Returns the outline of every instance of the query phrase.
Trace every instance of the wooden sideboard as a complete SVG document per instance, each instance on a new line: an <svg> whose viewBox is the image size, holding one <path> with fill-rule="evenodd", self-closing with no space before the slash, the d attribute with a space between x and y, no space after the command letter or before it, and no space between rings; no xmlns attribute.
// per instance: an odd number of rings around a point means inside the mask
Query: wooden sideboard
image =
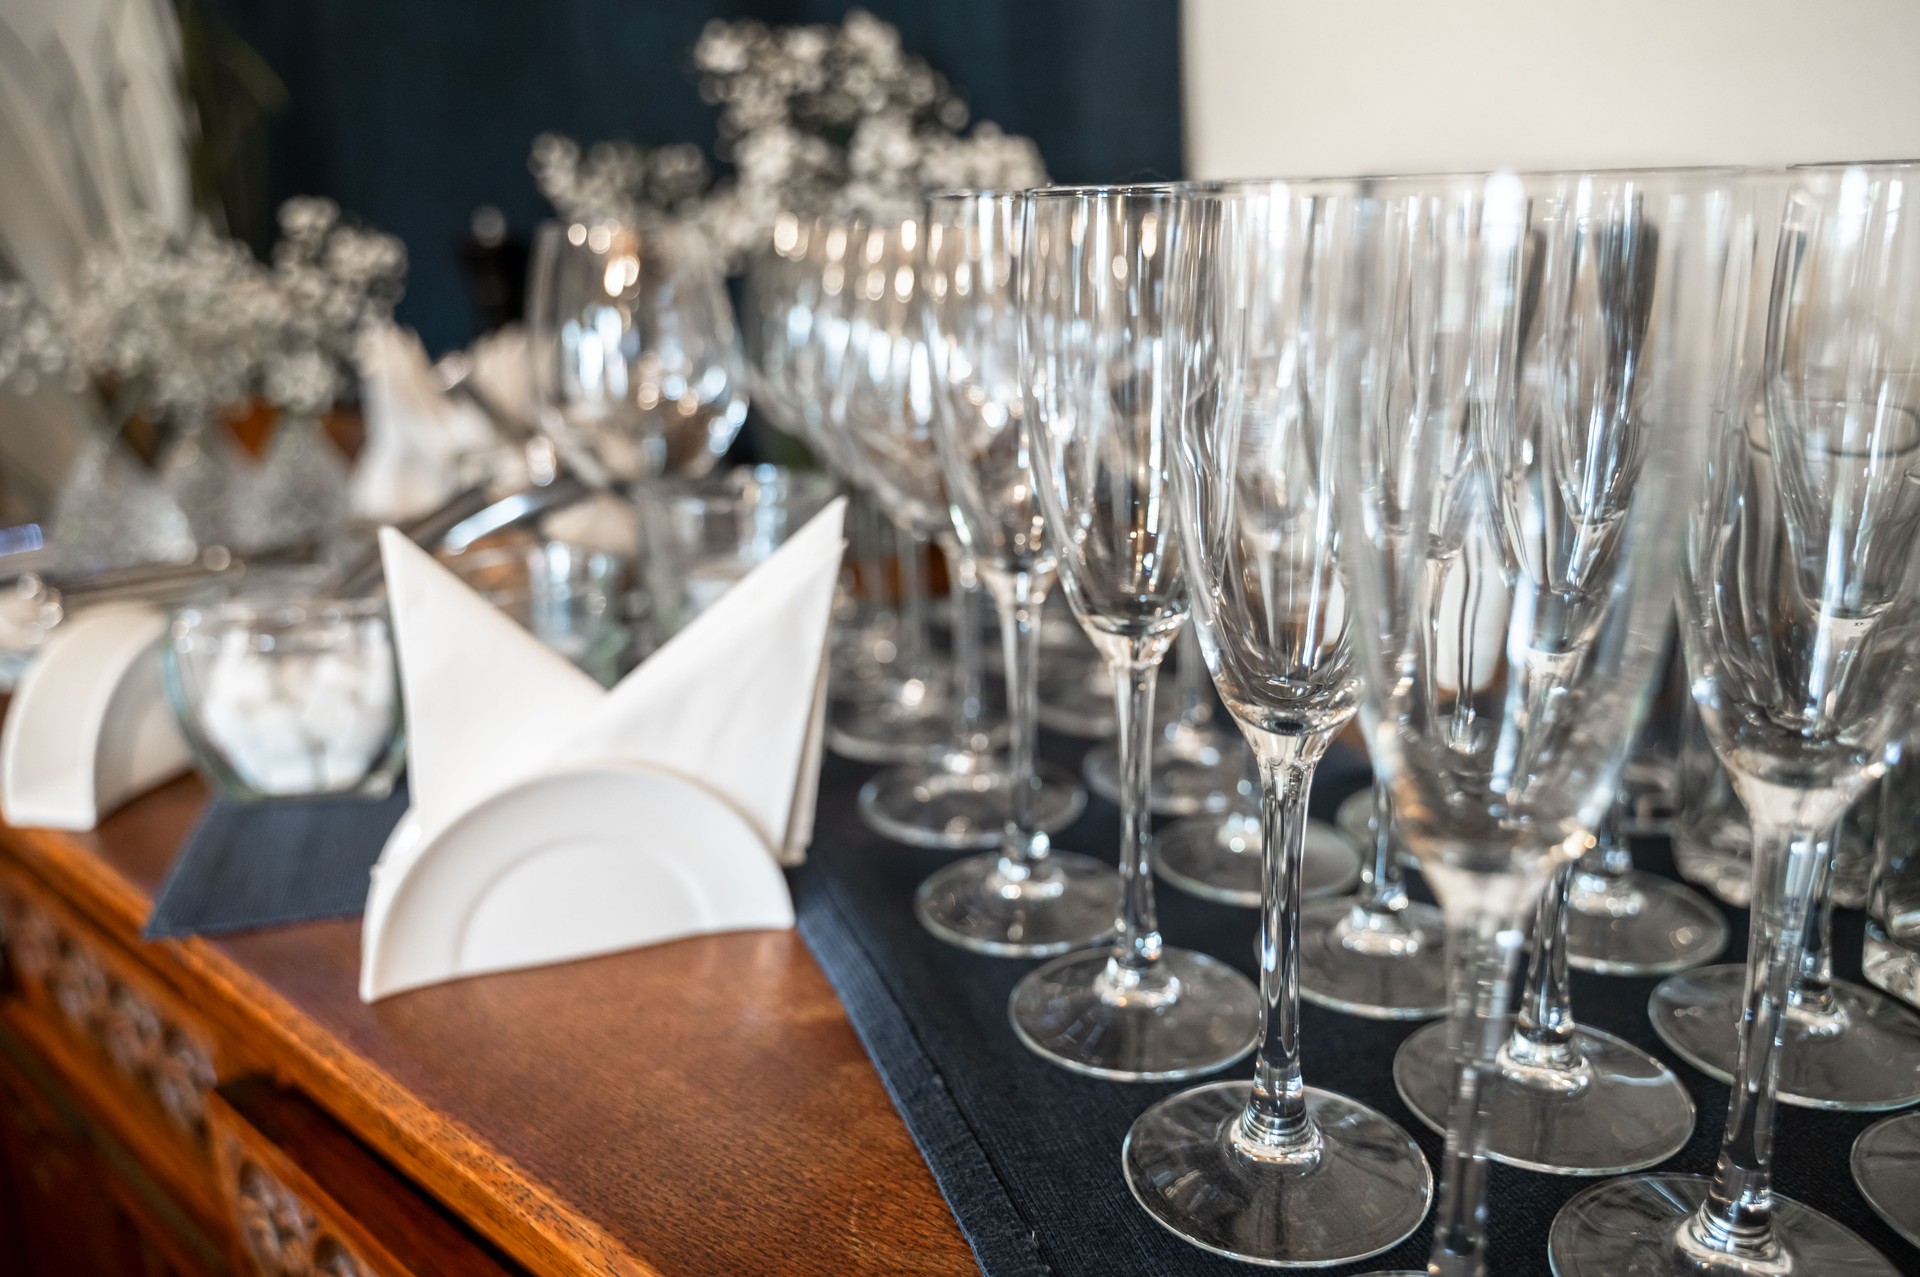
<svg viewBox="0 0 1920 1277"><path fill-rule="evenodd" d="M0 913L7 973L0 1005L0 1273L373 1277L511 1273L664 1277L977 1273L971 1254L824 977L792 932L707 937L540 970L497 975L404 994L370 1007L357 1000L358 922L320 922L224 938L144 943L138 936L169 863L207 799L201 782L186 777L141 798L86 835L0 827Z"/></svg>

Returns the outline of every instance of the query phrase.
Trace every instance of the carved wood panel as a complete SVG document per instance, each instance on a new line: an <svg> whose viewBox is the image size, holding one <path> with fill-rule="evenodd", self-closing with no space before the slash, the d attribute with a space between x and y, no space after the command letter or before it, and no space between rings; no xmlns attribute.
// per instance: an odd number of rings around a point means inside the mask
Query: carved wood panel
<svg viewBox="0 0 1920 1277"><path fill-rule="evenodd" d="M349 1245L334 1234L299 1196L245 1153L237 1141L227 1141L223 1158L223 1187L228 1194L245 1258L260 1277L376 1277L374 1270L359 1259Z"/></svg>
<svg viewBox="0 0 1920 1277"><path fill-rule="evenodd" d="M6 950L23 991L29 999L48 1007L71 1039L105 1062L117 1079L158 1110L173 1132L204 1156L206 1149L206 1097L221 1076L209 1035L151 984L134 973L134 965L20 882L0 880L0 924L5 928Z"/></svg>

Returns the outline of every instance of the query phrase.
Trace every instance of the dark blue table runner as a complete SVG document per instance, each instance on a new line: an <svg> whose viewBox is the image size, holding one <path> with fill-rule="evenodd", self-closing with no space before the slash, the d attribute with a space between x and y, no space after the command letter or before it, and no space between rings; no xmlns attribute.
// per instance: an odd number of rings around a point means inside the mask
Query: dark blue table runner
<svg viewBox="0 0 1920 1277"><path fill-rule="evenodd" d="M1005 1018L1008 993L1032 963L973 954L942 944L920 929L910 909L914 887L951 856L906 848L866 829L855 809L857 790L874 768L828 758L810 863L792 876L801 931L829 977L988 1277L1248 1274L1257 1269L1199 1251L1159 1227L1132 1201L1119 1168L1120 1141L1139 1112L1180 1086L1112 1083L1071 1074L1020 1046ZM179 856L147 928L150 936L223 932L361 912L368 870L406 801L403 794L380 803L213 804ZM1779 1191L1817 1206L1863 1234L1904 1270L1920 1272L1920 1254L1878 1221L1853 1187L1847 1159L1853 1141L1876 1117L1783 1108L1777 1135ZM1441 1142L1398 1101L1390 1074L1394 1051L1416 1024L1370 1021L1307 1005L1302 1019L1305 1080L1371 1103L1407 1128L1437 1164ZM1724 1119L1728 1090L1674 1059L1652 1032L1644 1008L1656 981L1574 974L1575 1015L1668 1061L1691 1090L1700 1117L1693 1140L1662 1169L1710 1172ZM1546 1235L1558 1206L1591 1181L1493 1168L1493 1277L1544 1275ZM1254 911L1209 904L1160 884L1161 923L1168 942L1209 952L1253 975ZM1117 852L1118 814L1097 798L1056 845L1110 859ZM1323 819L1367 778L1361 759L1338 752L1322 767L1311 805ZM1337 1277L1388 1268L1423 1268L1431 1230L1425 1227L1400 1248L1366 1263L1321 1271ZM1836 925L1836 967L1844 978L1859 979L1861 915L1842 911ZM1084 743L1050 737L1042 753L1076 769ZM1671 873L1666 845L1655 839L1636 848L1647 869ZM1746 914L1728 910L1733 933L1727 960L1745 956ZM1206 1080L1248 1076L1244 1059Z"/></svg>
<svg viewBox="0 0 1920 1277"><path fill-rule="evenodd" d="M1135 1204L1122 1177L1119 1148L1134 1117L1161 1097L1193 1084L1124 1084L1087 1078L1050 1065L1019 1044L1005 1018L1009 991L1033 963L975 955L942 944L920 929L911 912L912 891L950 856L905 848L867 831L855 811L856 790L875 769L830 758L823 781L819 824L809 866L797 879L802 932L828 973L989 1277L1251 1274L1261 1269L1201 1252L1160 1227ZM1855 1137L1882 1115L1815 1112L1782 1106L1777 1132L1777 1189L1825 1211L1866 1237L1904 1271L1920 1272L1920 1254L1879 1221L1854 1188L1847 1158ZM1399 1101L1390 1073L1395 1049L1420 1023L1372 1021L1309 1005L1303 1007L1303 1065L1307 1083L1346 1093L1380 1109L1413 1133L1437 1168L1442 1142ZM1693 1139L1661 1169L1710 1174L1724 1122L1729 1090L1674 1058L1650 1027L1645 1005L1658 980L1573 974L1575 1016L1665 1060L1690 1090L1699 1115ZM1593 1179L1538 1174L1495 1166L1491 1176L1492 1277L1545 1277L1547 1234L1558 1207ZM1209 952L1254 975L1255 911L1208 904L1161 883L1157 895L1167 942ZM1095 799L1080 822L1056 838L1056 846L1106 857L1116 854L1119 816L1111 805ZM1367 782L1363 761L1338 752L1322 767L1312 799L1313 814L1329 820L1341 799ZM1315 1270L1335 1277L1399 1268L1425 1270L1430 1224L1394 1250L1360 1264ZM1836 970L1858 981L1862 915L1842 910L1836 921ZM1642 840L1635 852L1646 869L1672 875L1664 840ZM1747 914L1728 910L1732 934L1724 961L1744 960ZM1085 745L1053 737L1042 752L1062 765L1075 766ZM1200 1080L1250 1078L1249 1059Z"/></svg>

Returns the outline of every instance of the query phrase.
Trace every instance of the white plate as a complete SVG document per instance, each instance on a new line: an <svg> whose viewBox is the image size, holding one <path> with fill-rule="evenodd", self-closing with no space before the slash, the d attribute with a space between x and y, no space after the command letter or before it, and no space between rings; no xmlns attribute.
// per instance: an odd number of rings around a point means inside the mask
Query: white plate
<svg viewBox="0 0 1920 1277"><path fill-rule="evenodd" d="M794 910L784 878L765 843L738 809L707 787L670 771L637 764L597 763L547 774L516 784L467 812L415 853L409 844L419 836L404 823L390 840L369 904L363 940L362 997L370 1001L398 991L463 976L553 963L647 945L699 933L792 926Z"/></svg>

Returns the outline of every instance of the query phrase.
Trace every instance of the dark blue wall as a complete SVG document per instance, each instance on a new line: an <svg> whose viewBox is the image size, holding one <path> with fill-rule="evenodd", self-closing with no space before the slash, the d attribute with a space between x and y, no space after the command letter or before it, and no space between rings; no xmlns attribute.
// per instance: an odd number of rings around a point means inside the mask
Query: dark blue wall
<svg viewBox="0 0 1920 1277"><path fill-rule="evenodd" d="M589 141L621 135L646 144L713 139L713 110L700 101L689 61L692 44L709 18L751 16L777 23L840 20L845 0L771 0L733 5L713 0L217 0L213 7L280 73L291 99L272 129L273 195L320 193L407 242L413 265L402 316L435 351L465 342L473 326L454 252L477 205L494 204L522 234L547 213L525 165L531 138L549 128ZM1181 174L1177 0L872 0L864 7L900 27L906 49L925 57L966 94L976 116L1036 138L1057 181L1099 181Z"/></svg>

